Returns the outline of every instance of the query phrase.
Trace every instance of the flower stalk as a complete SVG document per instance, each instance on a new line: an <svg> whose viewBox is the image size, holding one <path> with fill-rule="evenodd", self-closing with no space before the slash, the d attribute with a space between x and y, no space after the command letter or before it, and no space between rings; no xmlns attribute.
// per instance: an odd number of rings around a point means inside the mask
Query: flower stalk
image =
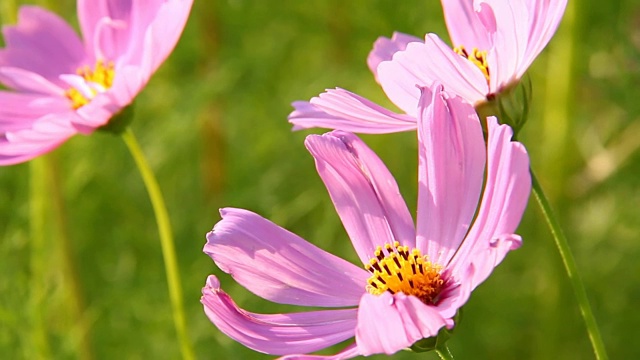
<svg viewBox="0 0 640 360"><path fill-rule="evenodd" d="M173 237L167 209L158 183L131 129L127 128L121 135L133 158L143 179L146 188L153 208L160 237L161 246L164 260L167 281L175 327L180 344L183 359L187 360L191 360L195 358L193 349L187 333L186 319L184 311L182 289Z"/></svg>
<svg viewBox="0 0 640 360"><path fill-rule="evenodd" d="M45 164L46 172L42 177L47 182L48 188L45 189L47 195L51 202L51 206L49 211L53 214L53 221L55 225L55 234L56 242L60 250L62 264L61 268L65 285L68 290L68 304L67 308L75 326L79 329L79 338L77 341L77 354L79 359L85 360L89 360L94 358L91 342L91 326L88 321L86 315L86 305L82 288L82 284L77 269L73 247L66 224L68 224L61 187L60 178L57 168L56 157L50 155L42 158Z"/></svg>
<svg viewBox="0 0 640 360"><path fill-rule="evenodd" d="M588 299L584 285L578 273L575 261L567 240L557 219L553 212L549 202L544 193L532 169L531 171L532 185L532 190L538 204L549 227L562 260L569 279L588 333L589 338L595 355L597 360L607 360L608 358L599 330Z"/></svg>
<svg viewBox="0 0 640 360"><path fill-rule="evenodd" d="M446 344L447 343L443 344L435 350L441 360L454 360L454 358L450 350Z"/></svg>
<svg viewBox="0 0 640 360"><path fill-rule="evenodd" d="M48 359L51 355L44 312L45 308L45 297L46 287L43 283L43 277L46 273L47 247L47 231L46 227L47 217L47 196L46 158L39 158L29 163L30 175L30 232L31 236L30 243L30 277L31 281L30 294L31 347L31 356L36 359Z"/></svg>

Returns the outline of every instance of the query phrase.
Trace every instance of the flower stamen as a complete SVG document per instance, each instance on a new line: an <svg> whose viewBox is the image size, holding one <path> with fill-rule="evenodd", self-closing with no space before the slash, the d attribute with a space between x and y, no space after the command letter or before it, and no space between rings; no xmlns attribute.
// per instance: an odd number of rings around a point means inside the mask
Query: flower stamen
<svg viewBox="0 0 640 360"><path fill-rule="evenodd" d="M476 48L473 48L471 53L469 54L463 46L458 46L453 49L453 51L467 59L479 68L486 78L487 82L490 80L488 63L487 60L487 51L481 51Z"/></svg>
<svg viewBox="0 0 640 360"><path fill-rule="evenodd" d="M113 61L105 62L102 60L98 60L93 70L88 66L83 66L76 71L77 76L78 76L84 80L85 85L82 89L78 86L69 88L66 93L67 98L71 100L73 109L77 109L89 103L91 99L100 92L104 92L112 86L115 75L114 65Z"/></svg>
<svg viewBox="0 0 640 360"><path fill-rule="evenodd" d="M443 267L429 261L427 256L423 256L418 249L414 249L410 252L408 246L402 246L396 241L392 244L385 244L384 249L379 245L375 251L374 256L365 267L372 275L368 280L367 291L372 294L379 295L387 291L393 294L400 292L417 297L426 304L435 304L438 300L445 283L440 273Z"/></svg>

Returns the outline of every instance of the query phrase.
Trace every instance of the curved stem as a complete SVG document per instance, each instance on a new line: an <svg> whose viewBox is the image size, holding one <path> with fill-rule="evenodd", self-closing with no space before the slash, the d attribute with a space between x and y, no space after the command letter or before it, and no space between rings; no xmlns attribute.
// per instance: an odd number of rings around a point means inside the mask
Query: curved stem
<svg viewBox="0 0 640 360"><path fill-rule="evenodd" d="M532 185L532 189L535 197L540 207L554 239L556 245L561 257L566 271L571 284L581 313L587 329L588 335L592 345L595 356L599 360L606 360L608 357L594 316L582 281L578 273L575 261L566 238L537 179L531 169Z"/></svg>
<svg viewBox="0 0 640 360"><path fill-rule="evenodd" d="M121 135L128 148L138 168L148 192L154 211L158 228L165 267L169 293L172 307L174 322L180 344L183 359L191 360L195 358L192 346L187 334L186 320L184 312L181 284L172 234L168 213L157 181L131 129L127 128Z"/></svg>
<svg viewBox="0 0 640 360"><path fill-rule="evenodd" d="M454 360L454 358L450 350L446 344L446 343L435 349L435 350L441 360Z"/></svg>

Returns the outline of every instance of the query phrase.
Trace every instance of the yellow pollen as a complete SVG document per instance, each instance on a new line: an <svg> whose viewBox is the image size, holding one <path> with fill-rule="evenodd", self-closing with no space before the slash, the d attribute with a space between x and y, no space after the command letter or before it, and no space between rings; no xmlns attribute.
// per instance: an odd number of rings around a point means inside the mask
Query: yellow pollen
<svg viewBox="0 0 640 360"><path fill-rule="evenodd" d="M464 47L465 46L460 46L453 49L456 53L469 60L481 70L485 77L488 83L490 79L488 63L486 58L487 54L487 51L480 51L476 48L473 48L471 53L468 53Z"/></svg>
<svg viewBox="0 0 640 360"><path fill-rule="evenodd" d="M427 256L423 256L418 249L414 249L410 252L408 246L402 246L396 241L393 245L385 244L384 249L379 245L375 251L375 255L365 267L372 275L368 280L367 291L372 294L379 295L387 291L393 294L400 292L417 297L426 304L436 304L445 282L440 273L442 267L429 261Z"/></svg>
<svg viewBox="0 0 640 360"><path fill-rule="evenodd" d="M112 86L115 75L114 65L112 61L106 62L106 63L102 60L98 60L93 70L88 66L84 66L76 70L77 75L81 76L88 84L90 84L92 96L88 98L85 94L75 88L71 88L67 90L66 95L72 102L73 109L77 109L87 104L98 92L95 87L99 86L104 89L108 89Z"/></svg>

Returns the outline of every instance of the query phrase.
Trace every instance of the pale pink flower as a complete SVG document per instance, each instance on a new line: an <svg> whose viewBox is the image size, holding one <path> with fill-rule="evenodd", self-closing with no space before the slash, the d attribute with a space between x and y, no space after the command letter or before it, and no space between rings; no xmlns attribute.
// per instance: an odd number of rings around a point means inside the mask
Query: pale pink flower
<svg viewBox="0 0 640 360"><path fill-rule="evenodd" d="M307 354L355 337L355 342L336 355L327 357L337 359L380 353L392 354L421 339L435 336L442 327L454 328L454 315L467 300L472 290L487 278L508 252L521 244L521 238L514 233L526 205L531 184L526 151L520 143L510 141L512 133L508 126L498 124L494 117L488 117L488 145L484 142L482 129L474 109L457 97L450 97L437 86L432 91L425 87L419 103L418 124L419 154L419 189L416 226L393 177L380 159L355 134L339 131L307 137L306 146L316 160L316 166L364 268L352 264L319 248L250 211L231 208L221 209L222 219L207 236L204 252L211 256L219 268L256 295L277 303L338 309L276 314L257 314L239 308L221 288L219 280L212 274L208 279L201 299L207 316L221 331L242 344L257 351L296 358L317 357Z"/></svg>
<svg viewBox="0 0 640 360"><path fill-rule="evenodd" d="M315 127L319 127L366 133L386 133L415 129L420 93L418 86L430 86L436 81L444 85L447 91L458 95L475 106L491 100L498 94L516 85L533 61L548 43L560 22L566 6L566 0L442 0L446 23L455 49L446 44L436 34L427 34L424 40L408 35L395 32L391 39L382 37L376 41L367 61L370 69L388 97L405 114L396 114L344 89L330 89L307 102L299 101L293 103L295 110L289 115L289 121L294 124L294 130Z"/></svg>
<svg viewBox="0 0 640 360"><path fill-rule="evenodd" d="M76 133L88 134L109 122L110 118L131 103L175 46L186 23L193 0L155 0L143 1L121 0L78 0L77 10L82 36L82 40L70 26L55 14L36 6L21 6L16 25L3 27L6 48L0 50L0 82L11 90L0 92L0 165L8 165L26 161L52 150Z"/></svg>

